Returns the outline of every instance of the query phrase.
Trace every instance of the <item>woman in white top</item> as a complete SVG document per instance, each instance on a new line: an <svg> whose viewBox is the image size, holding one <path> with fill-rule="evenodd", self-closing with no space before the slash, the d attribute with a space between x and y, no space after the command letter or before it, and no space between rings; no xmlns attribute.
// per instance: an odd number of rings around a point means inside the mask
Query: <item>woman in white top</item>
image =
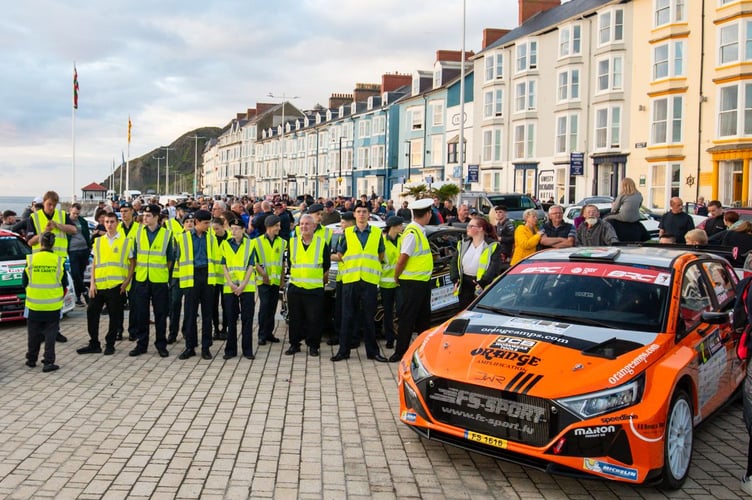
<svg viewBox="0 0 752 500"><path fill-rule="evenodd" d="M494 227L482 216L473 216L467 226L467 237L458 242L457 252L453 258L450 268L450 278L455 285L454 293L458 296L460 307L464 310L476 296L476 291L480 291L493 281L502 269L501 247L498 243Z"/></svg>
<svg viewBox="0 0 752 500"><path fill-rule="evenodd" d="M642 194L637 190L634 182L630 177L625 177L621 183L621 192L612 205L611 214L606 217L606 220L615 220L630 223L639 221L641 217L640 208L643 202Z"/></svg>

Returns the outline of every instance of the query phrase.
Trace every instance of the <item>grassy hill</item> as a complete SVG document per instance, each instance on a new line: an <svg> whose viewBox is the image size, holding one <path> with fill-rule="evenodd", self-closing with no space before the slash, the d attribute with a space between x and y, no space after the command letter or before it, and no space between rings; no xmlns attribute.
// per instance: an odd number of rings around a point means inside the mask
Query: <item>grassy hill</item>
<svg viewBox="0 0 752 500"><path fill-rule="evenodd" d="M197 135L202 138L198 139L198 164L199 180L203 166L203 156L204 146L207 140L218 137L222 133L223 129L216 127L203 127L186 133L170 144L169 159L169 180L170 193L189 192L193 191L195 139L192 138ZM143 193L157 189L157 175L158 165L155 157L163 158L159 163L159 184L161 195L165 192L165 162L166 151L161 148L157 148L137 158L132 158L129 163L130 174L129 181L130 189L139 190ZM115 190L121 193L125 186L125 176L124 166L117 166L113 174ZM110 176L107 176L101 184L109 187ZM123 186L120 190L121 168L123 168L122 178Z"/></svg>

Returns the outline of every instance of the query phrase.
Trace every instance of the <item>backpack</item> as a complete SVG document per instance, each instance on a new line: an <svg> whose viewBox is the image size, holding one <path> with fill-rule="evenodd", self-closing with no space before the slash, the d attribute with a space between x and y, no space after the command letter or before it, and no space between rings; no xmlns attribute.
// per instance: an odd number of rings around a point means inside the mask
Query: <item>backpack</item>
<svg viewBox="0 0 752 500"><path fill-rule="evenodd" d="M737 357L741 360L746 360L752 352L752 346L749 345L750 333L749 312L747 303L750 286L752 283L752 277L746 277L739 282L736 289L736 298L732 315L732 322L734 330L741 333L737 347Z"/></svg>

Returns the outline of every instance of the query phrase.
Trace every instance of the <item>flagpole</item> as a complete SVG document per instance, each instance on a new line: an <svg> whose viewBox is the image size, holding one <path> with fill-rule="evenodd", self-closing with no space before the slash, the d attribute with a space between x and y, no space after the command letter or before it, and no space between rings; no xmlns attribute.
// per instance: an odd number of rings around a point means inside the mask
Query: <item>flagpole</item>
<svg viewBox="0 0 752 500"><path fill-rule="evenodd" d="M131 120L129 115L128 120L127 143L127 151L126 174L126 191L130 191L129 182L129 170L130 152L131 130Z"/></svg>
<svg viewBox="0 0 752 500"><path fill-rule="evenodd" d="M75 122L77 105L78 91L77 71L74 60L74 74L73 91L72 124L72 203L76 203L76 180L75 147Z"/></svg>

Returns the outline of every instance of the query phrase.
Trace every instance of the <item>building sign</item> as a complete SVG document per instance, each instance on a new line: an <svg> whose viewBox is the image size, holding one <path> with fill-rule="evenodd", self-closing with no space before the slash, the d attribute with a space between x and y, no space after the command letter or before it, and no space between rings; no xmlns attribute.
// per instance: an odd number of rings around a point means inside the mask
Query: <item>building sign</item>
<svg viewBox="0 0 752 500"><path fill-rule="evenodd" d="M584 153L580 152L571 152L570 155L570 176L580 175L584 175Z"/></svg>
<svg viewBox="0 0 752 500"><path fill-rule="evenodd" d="M541 200L547 200L554 197L554 192L555 188L554 177L555 173L554 170L544 170L539 172L538 183L538 198Z"/></svg>
<svg viewBox="0 0 752 500"><path fill-rule="evenodd" d="M478 183L479 181L479 165L475 164L476 165L468 165L468 183Z"/></svg>

